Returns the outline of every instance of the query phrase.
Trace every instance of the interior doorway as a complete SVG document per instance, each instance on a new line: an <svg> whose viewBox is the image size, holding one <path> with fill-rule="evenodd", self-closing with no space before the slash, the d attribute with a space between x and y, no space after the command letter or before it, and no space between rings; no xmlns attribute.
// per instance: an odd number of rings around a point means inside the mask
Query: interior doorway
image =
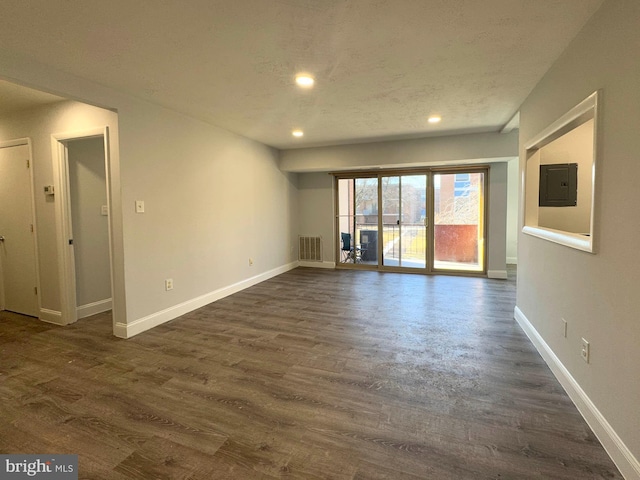
<svg viewBox="0 0 640 480"><path fill-rule="evenodd" d="M112 261L109 183L108 127L80 133L52 136L54 150L57 154L56 185L60 191L55 193L60 201L56 202L58 221L58 242L61 255L62 315L64 324L72 323L79 319L112 309L113 274Z"/></svg>
<svg viewBox="0 0 640 480"><path fill-rule="evenodd" d="M30 147L27 139L0 143L0 309L35 317L39 316L38 286L36 246Z"/></svg>
<svg viewBox="0 0 640 480"><path fill-rule="evenodd" d="M68 164L69 196L71 219L70 219L73 242L76 291L76 312L79 319L110 310L112 306L108 222L108 209L106 181L104 138L100 136L66 141Z"/></svg>

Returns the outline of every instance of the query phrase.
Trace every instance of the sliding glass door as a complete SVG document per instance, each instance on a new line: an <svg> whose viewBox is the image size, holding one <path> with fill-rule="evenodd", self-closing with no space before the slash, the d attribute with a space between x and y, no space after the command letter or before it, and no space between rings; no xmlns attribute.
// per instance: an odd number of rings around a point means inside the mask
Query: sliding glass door
<svg viewBox="0 0 640 480"><path fill-rule="evenodd" d="M337 217L339 264L364 265L377 265L377 245L378 213L378 177L357 177L338 180Z"/></svg>
<svg viewBox="0 0 640 480"><path fill-rule="evenodd" d="M423 174L409 175L385 176L381 177L382 227L383 236L382 249L382 266L389 267L404 267L414 269L425 269L427 265L427 230L426 226L427 198L427 175Z"/></svg>
<svg viewBox="0 0 640 480"><path fill-rule="evenodd" d="M337 250L337 264L345 267L408 271L485 273L485 225L487 168L474 167L462 169L428 169L405 172L373 172L351 177L337 178L336 210Z"/></svg>
<svg viewBox="0 0 640 480"><path fill-rule="evenodd" d="M438 270L480 272L484 271L485 239L484 211L485 207L485 173L460 171L449 173L436 173L433 178L434 188L434 256L433 269Z"/></svg>

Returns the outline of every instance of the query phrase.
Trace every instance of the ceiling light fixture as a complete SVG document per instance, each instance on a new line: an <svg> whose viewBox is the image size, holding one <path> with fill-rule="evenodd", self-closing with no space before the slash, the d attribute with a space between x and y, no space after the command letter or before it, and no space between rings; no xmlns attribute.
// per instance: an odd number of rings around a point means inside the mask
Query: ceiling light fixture
<svg viewBox="0 0 640 480"><path fill-rule="evenodd" d="M440 122L441 121L441 117L437 115L433 115L428 118L428 122L432 124L436 124Z"/></svg>
<svg viewBox="0 0 640 480"><path fill-rule="evenodd" d="M305 88L311 88L314 84L314 78L309 75L305 74L298 74L295 79L296 82L298 86Z"/></svg>
<svg viewBox="0 0 640 480"><path fill-rule="evenodd" d="M304 134L305 133L301 130L297 129L292 131L292 135L295 137L302 137Z"/></svg>

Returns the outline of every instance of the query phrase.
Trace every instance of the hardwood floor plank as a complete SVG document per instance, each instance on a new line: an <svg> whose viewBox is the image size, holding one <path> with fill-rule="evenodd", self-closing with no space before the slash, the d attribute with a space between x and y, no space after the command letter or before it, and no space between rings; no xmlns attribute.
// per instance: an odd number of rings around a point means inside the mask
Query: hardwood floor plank
<svg viewBox="0 0 640 480"><path fill-rule="evenodd" d="M514 271L508 281L448 276L427 276L358 271L299 268L206 306L126 341L112 337L110 313L99 314L63 328L0 311L0 452L9 453L78 453L80 461L80 478L111 479L147 478L222 479L439 479L622 479L621 475L512 316L515 300Z"/></svg>

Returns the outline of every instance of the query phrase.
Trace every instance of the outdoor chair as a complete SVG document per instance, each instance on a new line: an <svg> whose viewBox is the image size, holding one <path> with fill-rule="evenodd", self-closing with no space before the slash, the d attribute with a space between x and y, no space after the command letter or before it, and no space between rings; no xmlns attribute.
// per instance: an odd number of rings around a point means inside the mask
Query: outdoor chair
<svg viewBox="0 0 640 480"><path fill-rule="evenodd" d="M353 263L359 263L361 260L361 253L360 248L355 246L351 244L351 233L341 233L342 246L341 249L341 262L344 263L352 262Z"/></svg>
<svg viewBox="0 0 640 480"><path fill-rule="evenodd" d="M351 257L351 233L341 233L341 239L342 243L341 252L341 259L342 263L346 263Z"/></svg>

